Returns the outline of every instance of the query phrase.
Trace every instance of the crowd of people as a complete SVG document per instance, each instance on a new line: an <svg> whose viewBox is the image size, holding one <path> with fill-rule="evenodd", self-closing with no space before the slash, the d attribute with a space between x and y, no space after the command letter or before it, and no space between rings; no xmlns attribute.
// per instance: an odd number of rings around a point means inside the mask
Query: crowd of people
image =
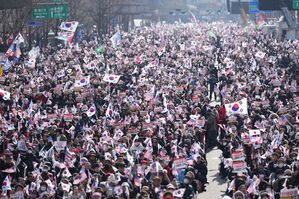
<svg viewBox="0 0 299 199"><path fill-rule="evenodd" d="M1 198L79 198L152 198L156 199L191 198L204 191L208 183L207 178L208 166L205 153L216 146L223 151L220 175L229 182L225 198L245 199L250 198L279 198L282 191L295 191L299 184L298 164L299 120L297 83L295 79L295 72L299 62L299 41L279 41L251 26L245 27L232 23L215 22L209 23L163 25L159 24L151 27L137 28L129 32L122 32L120 37L110 39L112 35L106 35L103 40L91 39L75 45L59 46L49 46L41 51L37 48L23 55L0 78L1 89L0 110L0 170ZM245 98L247 99L248 114L230 114L225 105ZM253 136L252 131L258 132Z"/></svg>

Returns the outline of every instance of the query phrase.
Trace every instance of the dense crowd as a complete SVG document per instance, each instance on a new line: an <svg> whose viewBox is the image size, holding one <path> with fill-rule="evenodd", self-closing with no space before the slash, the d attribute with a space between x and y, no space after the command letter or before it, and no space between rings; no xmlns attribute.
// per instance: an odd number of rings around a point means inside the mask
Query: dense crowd
<svg viewBox="0 0 299 199"><path fill-rule="evenodd" d="M164 199L181 198L193 198L196 194L206 190L208 169L205 152L217 146L223 151L220 175L228 181L227 198L279 198L281 190L290 190L299 186L298 168L299 118L298 107L299 103L295 72L299 62L298 41L279 41L250 26L244 27L231 23L217 22L213 23L159 25L135 29L130 32L122 32L116 43L107 35L103 40L91 39L75 45L48 47L40 50L36 48L25 54L0 77L1 90L9 92L10 96L2 92L0 103L1 153L0 170L1 198L146 198ZM248 114L230 114L224 105L238 101L247 98ZM251 131L259 132L252 137Z"/></svg>

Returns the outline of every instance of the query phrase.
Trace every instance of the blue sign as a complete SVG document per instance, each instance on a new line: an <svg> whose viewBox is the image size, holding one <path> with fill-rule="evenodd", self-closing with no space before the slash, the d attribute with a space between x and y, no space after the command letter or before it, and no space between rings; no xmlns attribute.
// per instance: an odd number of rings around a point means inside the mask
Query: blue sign
<svg viewBox="0 0 299 199"><path fill-rule="evenodd" d="M264 10L259 10L259 0L251 0L248 2L249 8L249 9L248 13L250 14L265 13L270 13L273 11L269 10L268 11Z"/></svg>
<svg viewBox="0 0 299 199"><path fill-rule="evenodd" d="M29 27L38 27L43 26L43 23L38 21L28 21L26 25Z"/></svg>
<svg viewBox="0 0 299 199"><path fill-rule="evenodd" d="M259 7L259 0L250 0L249 3L249 14L255 14L260 12Z"/></svg>

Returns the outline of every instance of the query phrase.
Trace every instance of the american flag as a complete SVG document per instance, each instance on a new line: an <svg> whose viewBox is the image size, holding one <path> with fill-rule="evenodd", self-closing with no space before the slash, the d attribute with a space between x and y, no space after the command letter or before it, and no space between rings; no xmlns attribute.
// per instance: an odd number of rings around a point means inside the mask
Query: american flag
<svg viewBox="0 0 299 199"><path fill-rule="evenodd" d="M14 55L14 50L12 45L7 51L5 55L8 59L8 57L13 57Z"/></svg>
<svg viewBox="0 0 299 199"><path fill-rule="evenodd" d="M73 167L74 157L75 153L71 152L68 148L66 148L65 153L65 163L67 167Z"/></svg>
<svg viewBox="0 0 299 199"><path fill-rule="evenodd" d="M149 89L151 90L146 93L145 94L145 100L148 101L149 101L155 97L155 85L153 85L151 89Z"/></svg>
<svg viewBox="0 0 299 199"><path fill-rule="evenodd" d="M76 179L74 180L73 184L76 185L81 183L88 178L87 173L86 175L85 169L81 169L80 174L80 176Z"/></svg>

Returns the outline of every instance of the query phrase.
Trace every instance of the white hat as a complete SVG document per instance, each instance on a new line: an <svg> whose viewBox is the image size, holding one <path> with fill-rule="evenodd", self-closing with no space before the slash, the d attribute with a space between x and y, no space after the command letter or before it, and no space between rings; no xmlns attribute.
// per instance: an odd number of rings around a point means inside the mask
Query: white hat
<svg viewBox="0 0 299 199"><path fill-rule="evenodd" d="M88 160L86 157L82 157L80 160L80 163L81 165L89 161Z"/></svg>

